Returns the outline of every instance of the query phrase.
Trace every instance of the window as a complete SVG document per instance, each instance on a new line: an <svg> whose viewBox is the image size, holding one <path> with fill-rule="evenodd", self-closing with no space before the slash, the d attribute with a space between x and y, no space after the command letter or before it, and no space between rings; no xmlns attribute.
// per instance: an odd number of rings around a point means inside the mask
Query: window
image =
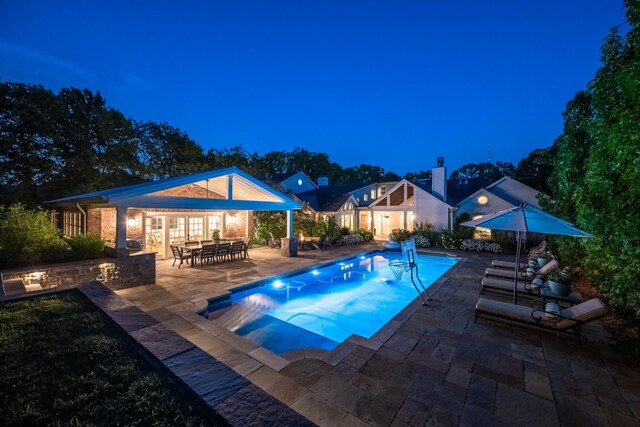
<svg viewBox="0 0 640 427"><path fill-rule="evenodd" d="M364 194L363 199L365 202L368 201L368 195L366 194Z"/></svg>
<svg viewBox="0 0 640 427"><path fill-rule="evenodd" d="M171 244L185 241L185 217L179 217L177 218L169 218L169 238Z"/></svg>
<svg viewBox="0 0 640 427"><path fill-rule="evenodd" d="M491 238L491 229L482 227L475 227L474 238L477 239L486 240L490 240ZM471 218L474 220L480 219L484 216L480 215L476 215ZM483 197L485 196L480 196Z"/></svg>
<svg viewBox="0 0 640 427"><path fill-rule="evenodd" d="M212 215L214 216L209 216L208 221L208 232L207 239L208 239L212 238L212 234L215 229L216 231L216 229L220 231L222 230L221 217L220 215Z"/></svg>
<svg viewBox="0 0 640 427"><path fill-rule="evenodd" d="M65 236L73 236L77 235L82 234L82 213L78 212L65 211L63 217L63 232Z"/></svg>
<svg viewBox="0 0 640 427"><path fill-rule="evenodd" d="M197 240L202 240L204 232L204 218L200 217L188 217L188 231L187 238L192 241Z"/></svg>
<svg viewBox="0 0 640 427"><path fill-rule="evenodd" d="M371 192L371 198L373 201L376 197L375 195L376 193L374 189L372 189Z"/></svg>
<svg viewBox="0 0 640 427"><path fill-rule="evenodd" d="M378 197L383 196L381 195L385 194L386 190L386 186L381 186L378 191Z"/></svg>
<svg viewBox="0 0 640 427"><path fill-rule="evenodd" d="M156 251L161 250L163 243L163 217L148 217L146 223L146 247L151 250Z"/></svg>

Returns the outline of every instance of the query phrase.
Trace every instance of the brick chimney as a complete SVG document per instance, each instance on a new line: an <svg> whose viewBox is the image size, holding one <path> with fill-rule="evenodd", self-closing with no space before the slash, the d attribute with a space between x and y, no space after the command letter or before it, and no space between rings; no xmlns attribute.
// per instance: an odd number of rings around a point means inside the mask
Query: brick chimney
<svg viewBox="0 0 640 427"><path fill-rule="evenodd" d="M447 194L447 183L446 168L444 165L444 157L437 157L437 166L432 169L432 195L433 195L446 202Z"/></svg>

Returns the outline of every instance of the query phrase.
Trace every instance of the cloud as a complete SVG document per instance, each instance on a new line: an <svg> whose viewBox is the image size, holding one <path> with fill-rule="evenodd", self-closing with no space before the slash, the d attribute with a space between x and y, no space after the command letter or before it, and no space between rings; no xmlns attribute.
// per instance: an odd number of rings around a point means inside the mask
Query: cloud
<svg viewBox="0 0 640 427"><path fill-rule="evenodd" d="M137 90L149 91L156 89L156 86L148 82L136 74L132 72L125 72L123 76L124 81L126 85L132 89Z"/></svg>
<svg viewBox="0 0 640 427"><path fill-rule="evenodd" d="M84 68L71 62L28 48L0 41L0 74L4 78L13 78L13 74L20 80L33 77L47 77L62 81L59 83L68 84L68 79L75 80L89 80L94 76L91 72Z"/></svg>

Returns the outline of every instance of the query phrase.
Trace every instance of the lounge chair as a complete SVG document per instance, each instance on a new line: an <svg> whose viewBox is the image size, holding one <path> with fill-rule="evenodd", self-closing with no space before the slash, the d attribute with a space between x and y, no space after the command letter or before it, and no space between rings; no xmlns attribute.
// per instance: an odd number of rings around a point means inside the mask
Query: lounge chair
<svg viewBox="0 0 640 427"><path fill-rule="evenodd" d="M513 285L514 287L513 279L502 279L494 277L485 277L482 281L482 286L480 294L483 295L486 291L490 291L504 293L513 293ZM540 297L540 293L535 291L534 290L529 282L519 281L517 283L517 292L519 295Z"/></svg>
<svg viewBox="0 0 640 427"><path fill-rule="evenodd" d="M489 276L504 278L513 280L515 272L513 270L509 270L496 268L487 268L485 272L485 277L491 277ZM557 260L553 260L546 264L542 267L536 272L534 277L538 277L543 278L551 270L557 268L559 264ZM518 272L518 280L523 280L525 281L533 278L526 275L526 273Z"/></svg>
<svg viewBox="0 0 640 427"><path fill-rule="evenodd" d="M607 315L610 311L599 298L595 298L566 309L561 310L559 315L552 316L540 308L533 308L484 298L480 298L476 304L475 319L481 318L534 328L546 331L574 335L581 346L581 330L583 325Z"/></svg>
<svg viewBox="0 0 640 427"><path fill-rule="evenodd" d="M191 251L186 251L179 247L178 246L170 245L174 258L174 262L173 262L172 266L175 266L176 261L180 261L178 268L180 268L182 264L186 259L188 265L191 259Z"/></svg>
<svg viewBox="0 0 640 427"><path fill-rule="evenodd" d="M535 259L545 253L547 241L543 241L543 242L529 250L528 259ZM493 260L492 263L493 268L498 268L515 269L515 262L509 261L497 260ZM528 267L528 262L526 261L520 263L520 268L524 270Z"/></svg>

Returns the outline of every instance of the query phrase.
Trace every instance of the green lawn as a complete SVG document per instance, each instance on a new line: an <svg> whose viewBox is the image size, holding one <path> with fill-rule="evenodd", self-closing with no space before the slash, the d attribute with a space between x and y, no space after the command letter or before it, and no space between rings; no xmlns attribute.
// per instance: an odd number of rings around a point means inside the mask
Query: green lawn
<svg viewBox="0 0 640 427"><path fill-rule="evenodd" d="M137 353L133 343L77 290L24 300L0 304L0 413L4 425L224 425L223 421L212 416L200 402L185 391L183 387L171 381Z"/></svg>

